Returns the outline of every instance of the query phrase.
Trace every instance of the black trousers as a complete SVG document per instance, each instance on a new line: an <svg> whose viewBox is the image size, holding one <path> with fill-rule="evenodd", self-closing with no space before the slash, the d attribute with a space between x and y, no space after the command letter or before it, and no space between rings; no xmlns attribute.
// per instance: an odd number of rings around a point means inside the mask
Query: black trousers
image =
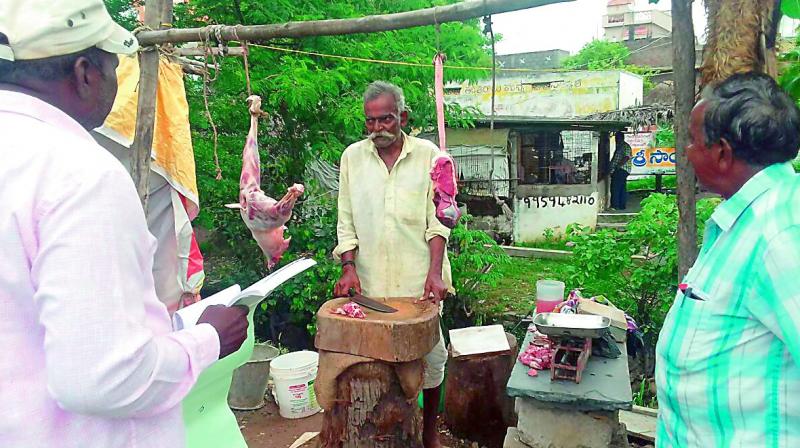
<svg viewBox="0 0 800 448"><path fill-rule="evenodd" d="M627 195L626 184L629 173L627 171L618 168L612 173L611 182L611 207L615 209L622 210L626 208L627 200Z"/></svg>

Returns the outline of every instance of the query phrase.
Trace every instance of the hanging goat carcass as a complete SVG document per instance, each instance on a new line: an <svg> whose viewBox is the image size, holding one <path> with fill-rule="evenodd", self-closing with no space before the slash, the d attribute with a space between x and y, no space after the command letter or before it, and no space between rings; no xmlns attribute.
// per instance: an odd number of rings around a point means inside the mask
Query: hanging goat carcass
<svg viewBox="0 0 800 448"><path fill-rule="evenodd" d="M291 239L284 239L285 223L290 219L293 208L297 200L304 192L304 187L301 183L292 185L282 199L278 201L266 195L260 188L260 163L257 140L258 118L266 114L261 111L261 97L253 95L247 98L251 119L251 123L243 153L243 160L240 183L239 203L225 205L229 208L240 209L240 215L267 259L267 266L270 270L279 260L288 247Z"/></svg>

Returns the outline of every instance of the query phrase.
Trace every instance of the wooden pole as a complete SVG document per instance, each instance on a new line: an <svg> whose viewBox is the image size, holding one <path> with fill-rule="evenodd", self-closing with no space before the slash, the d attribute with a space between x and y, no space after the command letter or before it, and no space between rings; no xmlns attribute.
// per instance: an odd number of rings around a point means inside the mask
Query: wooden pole
<svg viewBox="0 0 800 448"><path fill-rule="evenodd" d="M344 19L322 20L263 25L209 26L201 28L175 29L152 31L143 31L136 35L142 46L167 43L198 42L218 39L224 41L263 41L278 38L296 38L378 32L469 20L474 18L531 8L574 0L473 0L455 4L399 13L369 16L352 19Z"/></svg>
<svg viewBox="0 0 800 448"><path fill-rule="evenodd" d="M244 47L232 47L226 48L224 52L216 47L207 49L199 47L197 48L175 48L171 53L178 56L193 57L207 56L207 53L216 56L244 56Z"/></svg>
<svg viewBox="0 0 800 448"><path fill-rule="evenodd" d="M695 37L692 16L692 0L672 0L672 34L675 105L674 122L677 158L676 163L678 207L679 213L678 232L678 260L679 282L683 278L694 263L697 255L697 235L695 191L696 183L694 170L687 157L686 148L689 142L689 117L694 104L696 89L695 58Z"/></svg>
<svg viewBox="0 0 800 448"><path fill-rule="evenodd" d="M131 174L142 205L146 214L149 189L149 176L154 127L159 65L159 55L157 48L144 46L139 55L140 75L138 89L138 98L135 133L131 151ZM144 25L152 29L161 29L163 24L170 24L172 20L172 0L150 0L145 9Z"/></svg>

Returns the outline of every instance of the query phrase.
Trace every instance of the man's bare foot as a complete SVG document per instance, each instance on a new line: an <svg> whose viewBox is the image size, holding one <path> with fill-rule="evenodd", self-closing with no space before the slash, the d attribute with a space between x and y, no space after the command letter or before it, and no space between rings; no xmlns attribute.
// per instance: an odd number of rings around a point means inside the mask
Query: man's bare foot
<svg viewBox="0 0 800 448"><path fill-rule="evenodd" d="M442 448L439 438L438 432L435 427L432 431L428 431L426 427L423 432L423 446L426 448Z"/></svg>

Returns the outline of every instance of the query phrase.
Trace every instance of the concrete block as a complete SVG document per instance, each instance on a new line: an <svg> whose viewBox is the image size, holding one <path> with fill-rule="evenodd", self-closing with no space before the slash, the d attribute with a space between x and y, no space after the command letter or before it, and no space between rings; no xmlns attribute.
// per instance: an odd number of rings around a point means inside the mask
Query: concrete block
<svg viewBox="0 0 800 448"><path fill-rule="evenodd" d="M521 441L517 428L513 427L509 427L504 441L503 448L532 448L528 445L527 445Z"/></svg>
<svg viewBox="0 0 800 448"><path fill-rule="evenodd" d="M616 435L620 429L618 411L577 411L561 406L554 406L548 403L526 398L517 399L517 407L519 414L517 429L518 439L530 448L607 448L618 445Z"/></svg>

